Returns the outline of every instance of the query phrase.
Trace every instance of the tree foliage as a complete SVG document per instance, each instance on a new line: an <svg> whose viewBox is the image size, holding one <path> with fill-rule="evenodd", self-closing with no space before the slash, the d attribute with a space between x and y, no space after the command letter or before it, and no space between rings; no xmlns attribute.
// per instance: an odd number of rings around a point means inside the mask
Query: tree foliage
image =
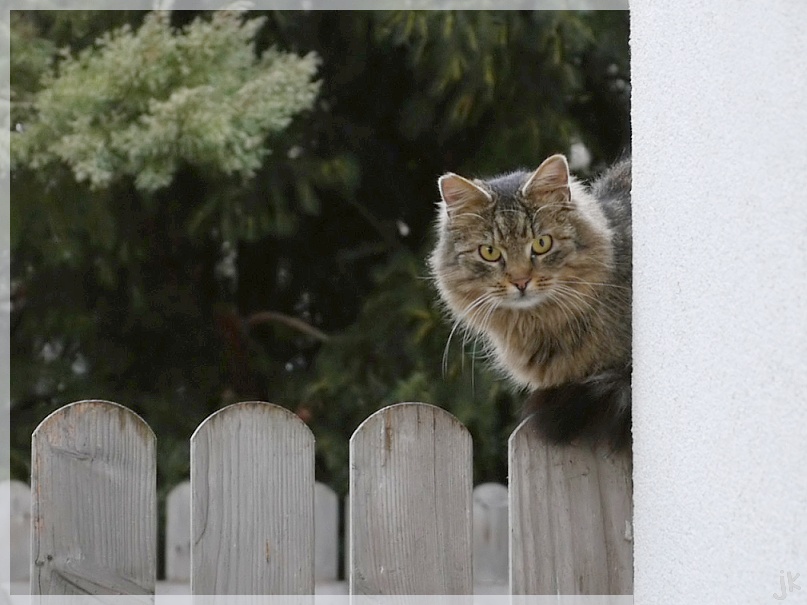
<svg viewBox="0 0 807 605"><path fill-rule="evenodd" d="M78 398L109 398L142 413L158 435L160 486L164 491L187 474L187 440L198 422L228 402L259 398L293 408L316 432L318 477L343 490L346 486L348 437L372 411L395 401L419 400L446 407L473 431L477 480L505 480L506 437L519 419L520 396L487 370L471 343L454 333L439 308L423 260L430 246L437 177L447 169L474 177L537 164L543 157L581 142L594 158L583 177L624 151L629 139L627 14L526 11L269 11L253 14L176 12L170 13L57 12L16 13L12 22L12 252L12 377L13 473L26 476L30 432L49 411Z"/></svg>
<svg viewBox="0 0 807 605"><path fill-rule="evenodd" d="M257 58L252 44L255 33L263 24L262 18L242 21L232 12L219 12L210 21L196 20L179 32L171 28L167 13L157 12L148 15L136 33L127 25L102 35L94 45L61 60L57 73L47 72L35 103L36 119L14 142L21 162L33 170L47 170L50 164L61 163L70 168L77 183L87 182L91 189L107 188L116 178L131 177L137 190L152 192L170 184L181 164L250 179L271 151L266 145L266 136L286 129L293 115L312 106L319 85L312 81L318 63L313 53L303 57L269 50Z"/></svg>

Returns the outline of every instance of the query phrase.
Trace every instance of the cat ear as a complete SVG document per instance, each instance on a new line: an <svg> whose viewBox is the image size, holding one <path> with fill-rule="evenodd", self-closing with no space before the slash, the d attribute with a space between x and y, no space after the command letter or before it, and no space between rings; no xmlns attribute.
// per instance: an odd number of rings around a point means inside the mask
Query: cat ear
<svg viewBox="0 0 807 605"><path fill-rule="evenodd" d="M529 178L522 188L521 191L524 196L528 198L535 194L542 193L546 193L560 190L566 197L570 197L569 182L570 178L568 162L565 156L561 154L556 154L544 160L541 164Z"/></svg>
<svg viewBox="0 0 807 605"><path fill-rule="evenodd" d="M471 207L482 204L488 204L492 202L492 197L490 193L481 187L471 181L453 173L446 173L438 179L438 185L442 199L446 207L449 212L462 208Z"/></svg>

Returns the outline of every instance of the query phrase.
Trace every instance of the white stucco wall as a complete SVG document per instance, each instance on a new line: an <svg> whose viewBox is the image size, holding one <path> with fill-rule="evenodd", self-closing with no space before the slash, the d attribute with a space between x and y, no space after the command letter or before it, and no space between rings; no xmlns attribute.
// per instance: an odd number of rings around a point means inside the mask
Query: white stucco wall
<svg viewBox="0 0 807 605"><path fill-rule="evenodd" d="M631 0L633 115L635 279L634 291L635 603L807 603L807 2L796 0ZM780 572L797 574L800 588L781 602Z"/></svg>

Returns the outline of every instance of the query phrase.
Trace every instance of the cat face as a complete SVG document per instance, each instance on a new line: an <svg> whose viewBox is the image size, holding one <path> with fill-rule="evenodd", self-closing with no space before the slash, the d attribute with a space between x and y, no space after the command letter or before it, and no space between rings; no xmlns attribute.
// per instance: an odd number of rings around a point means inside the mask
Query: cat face
<svg viewBox="0 0 807 605"><path fill-rule="evenodd" d="M586 284L597 280L610 261L607 228L601 216L591 216L582 188L570 178L565 157L558 155L549 158L533 173L514 173L488 181L471 181L450 173L440 178L439 185L442 197L439 243L431 260L441 293L455 310L489 307L516 309L531 309L546 304L563 304Z"/></svg>

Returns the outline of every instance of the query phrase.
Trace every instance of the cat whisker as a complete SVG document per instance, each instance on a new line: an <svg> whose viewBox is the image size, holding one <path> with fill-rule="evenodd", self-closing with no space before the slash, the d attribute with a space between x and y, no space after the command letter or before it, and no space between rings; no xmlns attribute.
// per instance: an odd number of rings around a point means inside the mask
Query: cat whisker
<svg viewBox="0 0 807 605"><path fill-rule="evenodd" d="M556 289L566 293L579 299L583 302L582 298L583 299L588 299L592 301L597 302L599 299L595 296L587 292L576 290L568 285L564 281L556 284ZM592 306L589 302L588 304L593 308L593 304Z"/></svg>
<svg viewBox="0 0 807 605"><path fill-rule="evenodd" d="M475 299L455 321L449 334L443 354L442 365L443 376L447 376L448 366L448 359L451 341L456 330L461 326L464 330L468 330L468 326L463 324L464 321L470 323L478 312L480 308L484 308L485 304L489 302L494 296L490 293L484 293Z"/></svg>
<svg viewBox="0 0 807 605"><path fill-rule="evenodd" d="M597 300L595 297L579 292L567 286L558 286L556 290L561 295L571 304L574 304L575 308L582 314L586 314L587 311L597 311L593 303L586 299L586 297L596 302Z"/></svg>
<svg viewBox="0 0 807 605"><path fill-rule="evenodd" d="M456 330L461 324L461 317L455 320L451 330L448 337L444 350L442 361L442 373L444 378L446 377L448 368L448 357L450 346L451 340Z"/></svg>
<svg viewBox="0 0 807 605"><path fill-rule="evenodd" d="M466 316L468 324L465 329L465 336L463 340L463 347L467 346L468 341L472 338L475 340L478 338L477 333L484 333L487 329L487 323L492 312L496 308L495 297L491 292L486 297L484 301L475 308L472 313ZM478 322L479 327L473 327L472 324L477 322L477 318L482 320Z"/></svg>
<svg viewBox="0 0 807 605"><path fill-rule="evenodd" d="M615 289L631 290L631 287L614 284L598 282L592 282L576 279L573 281L556 281L555 283L561 284L576 285L585 285L617 288Z"/></svg>
<svg viewBox="0 0 807 605"><path fill-rule="evenodd" d="M557 295L554 299L557 303L561 299L566 303L571 306L573 315L577 318L577 327L581 330L590 329L590 320L589 312L596 312L597 309L591 301L597 302L597 298L589 294L578 291L566 285L557 285L552 292Z"/></svg>
<svg viewBox="0 0 807 605"><path fill-rule="evenodd" d="M549 293L551 299L555 302L557 307L570 327L575 326L577 330L581 329L580 319L574 312L573 308L569 307L564 299L557 290Z"/></svg>
<svg viewBox="0 0 807 605"><path fill-rule="evenodd" d="M494 297L491 298L486 306L487 311L481 322L481 333L487 333L490 320L494 311L498 308L499 304L498 300ZM473 349L471 356L471 361L472 365L471 369L472 379L472 393L475 393L475 364L477 357L476 351L480 339L477 335L474 339Z"/></svg>
<svg viewBox="0 0 807 605"><path fill-rule="evenodd" d="M489 325L492 318L493 314L499 306L500 302L498 299L493 299L485 316L482 322L482 333L487 333L489 329Z"/></svg>
<svg viewBox="0 0 807 605"><path fill-rule="evenodd" d="M499 307L499 301L493 292L489 294L482 303L468 316L469 324L466 328L466 336L463 342L465 347L470 339L474 341L474 350L472 354L472 359L475 359L476 347L479 341L479 334L488 332L489 323L494 311ZM479 323L477 327L471 327L469 323L472 322Z"/></svg>
<svg viewBox="0 0 807 605"><path fill-rule="evenodd" d="M563 296L561 292L557 292L557 301L564 300L564 303L571 307L572 321L569 322L569 332L575 334L577 339L582 337L591 330L591 323L589 319L589 314L582 308L578 302Z"/></svg>
<svg viewBox="0 0 807 605"><path fill-rule="evenodd" d="M475 368L476 352L476 348L478 343L478 339L475 339L471 358L472 365L471 370L471 379L472 395L476 396L475 395Z"/></svg>
<svg viewBox="0 0 807 605"><path fill-rule="evenodd" d="M578 264L574 262L571 262L566 265L567 268L572 269L578 269L586 266L592 264L596 264L605 268L611 271L614 269L614 262L608 262L592 257L588 257L583 261Z"/></svg>

